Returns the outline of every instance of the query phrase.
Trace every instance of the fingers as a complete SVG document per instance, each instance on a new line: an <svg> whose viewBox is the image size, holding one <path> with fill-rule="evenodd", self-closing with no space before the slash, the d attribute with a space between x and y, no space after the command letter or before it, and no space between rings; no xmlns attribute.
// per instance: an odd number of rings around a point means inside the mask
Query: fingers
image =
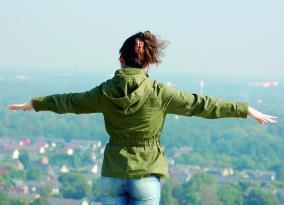
<svg viewBox="0 0 284 205"><path fill-rule="evenodd" d="M277 117L272 116L261 113L259 113L259 115L255 117L255 118L259 124L264 125L266 123L277 123Z"/></svg>
<svg viewBox="0 0 284 205"><path fill-rule="evenodd" d="M10 105L6 107L9 109L12 110L17 110L19 108L16 106Z"/></svg>
<svg viewBox="0 0 284 205"><path fill-rule="evenodd" d="M11 110L19 110L23 109L23 104L14 104L12 105L8 105L7 108Z"/></svg>
<svg viewBox="0 0 284 205"><path fill-rule="evenodd" d="M266 115L267 117L277 119L279 117L268 115Z"/></svg>
<svg viewBox="0 0 284 205"><path fill-rule="evenodd" d="M268 122L272 123L276 123L278 118L273 116L268 115L264 115L264 117Z"/></svg>
<svg viewBox="0 0 284 205"><path fill-rule="evenodd" d="M271 123L277 123L277 120L276 120L269 118L266 120Z"/></svg>

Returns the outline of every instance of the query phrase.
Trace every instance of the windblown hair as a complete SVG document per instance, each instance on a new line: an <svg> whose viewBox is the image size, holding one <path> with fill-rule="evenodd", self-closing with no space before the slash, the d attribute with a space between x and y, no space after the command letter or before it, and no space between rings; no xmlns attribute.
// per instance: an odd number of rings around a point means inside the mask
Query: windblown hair
<svg viewBox="0 0 284 205"><path fill-rule="evenodd" d="M160 59L163 55L163 54L162 50L167 46L168 42L163 40L158 39L157 37L148 31L144 31L146 32L140 32L133 35L127 39L126 40L123 44L119 51L121 56L119 57L122 57L126 66L138 68L142 68L150 64L157 64L161 63L161 59ZM136 42L137 40L141 41L144 43L142 48L137 50L135 47L136 47Z"/></svg>

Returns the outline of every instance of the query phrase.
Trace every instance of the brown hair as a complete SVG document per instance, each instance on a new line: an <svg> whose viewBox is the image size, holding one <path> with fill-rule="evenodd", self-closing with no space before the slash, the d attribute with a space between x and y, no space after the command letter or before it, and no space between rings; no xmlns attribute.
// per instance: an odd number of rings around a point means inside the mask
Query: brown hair
<svg viewBox="0 0 284 205"><path fill-rule="evenodd" d="M133 35L127 39L126 40L123 44L119 51L120 53L120 58L122 57L125 65L131 67L142 68L150 64L156 64L161 63L160 57L164 55L163 54L162 49L163 49L167 46L168 42L163 40L158 39L155 35L151 34L148 30L144 32L140 32ZM136 40L144 42L143 43L143 45L141 49L137 49Z"/></svg>

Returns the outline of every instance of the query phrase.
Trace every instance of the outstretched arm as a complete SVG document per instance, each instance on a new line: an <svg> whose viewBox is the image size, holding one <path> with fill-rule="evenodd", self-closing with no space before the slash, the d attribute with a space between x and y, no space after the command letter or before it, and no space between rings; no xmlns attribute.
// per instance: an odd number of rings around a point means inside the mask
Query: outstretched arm
<svg viewBox="0 0 284 205"><path fill-rule="evenodd" d="M51 111L59 114L70 113L82 114L83 113L90 113L101 112L102 108L99 95L99 91L100 87L99 86L85 92L73 93L55 94L47 96L40 96L32 98L28 103L8 105L8 109L15 110L21 110L26 111L34 109L36 112L41 111Z"/></svg>
<svg viewBox="0 0 284 205"><path fill-rule="evenodd" d="M160 85L162 105L165 113L170 113L180 115L201 117L211 119L231 117L246 118L250 116L254 118L261 124L268 123L266 122L273 123L277 122L277 117L272 116L264 114L254 109L244 102L235 102L215 97L205 96L192 93L181 92L181 91L166 85Z"/></svg>

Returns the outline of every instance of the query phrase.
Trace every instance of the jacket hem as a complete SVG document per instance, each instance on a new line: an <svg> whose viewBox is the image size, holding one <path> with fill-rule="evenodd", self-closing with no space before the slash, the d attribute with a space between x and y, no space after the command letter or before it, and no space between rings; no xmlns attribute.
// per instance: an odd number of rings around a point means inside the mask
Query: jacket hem
<svg viewBox="0 0 284 205"><path fill-rule="evenodd" d="M168 174L154 173L156 172L146 173L130 174L120 173L122 174L118 173L103 173L102 171L101 176L107 177L118 178L143 178L148 176L152 174L158 175L159 177L164 178L169 178L169 175Z"/></svg>

